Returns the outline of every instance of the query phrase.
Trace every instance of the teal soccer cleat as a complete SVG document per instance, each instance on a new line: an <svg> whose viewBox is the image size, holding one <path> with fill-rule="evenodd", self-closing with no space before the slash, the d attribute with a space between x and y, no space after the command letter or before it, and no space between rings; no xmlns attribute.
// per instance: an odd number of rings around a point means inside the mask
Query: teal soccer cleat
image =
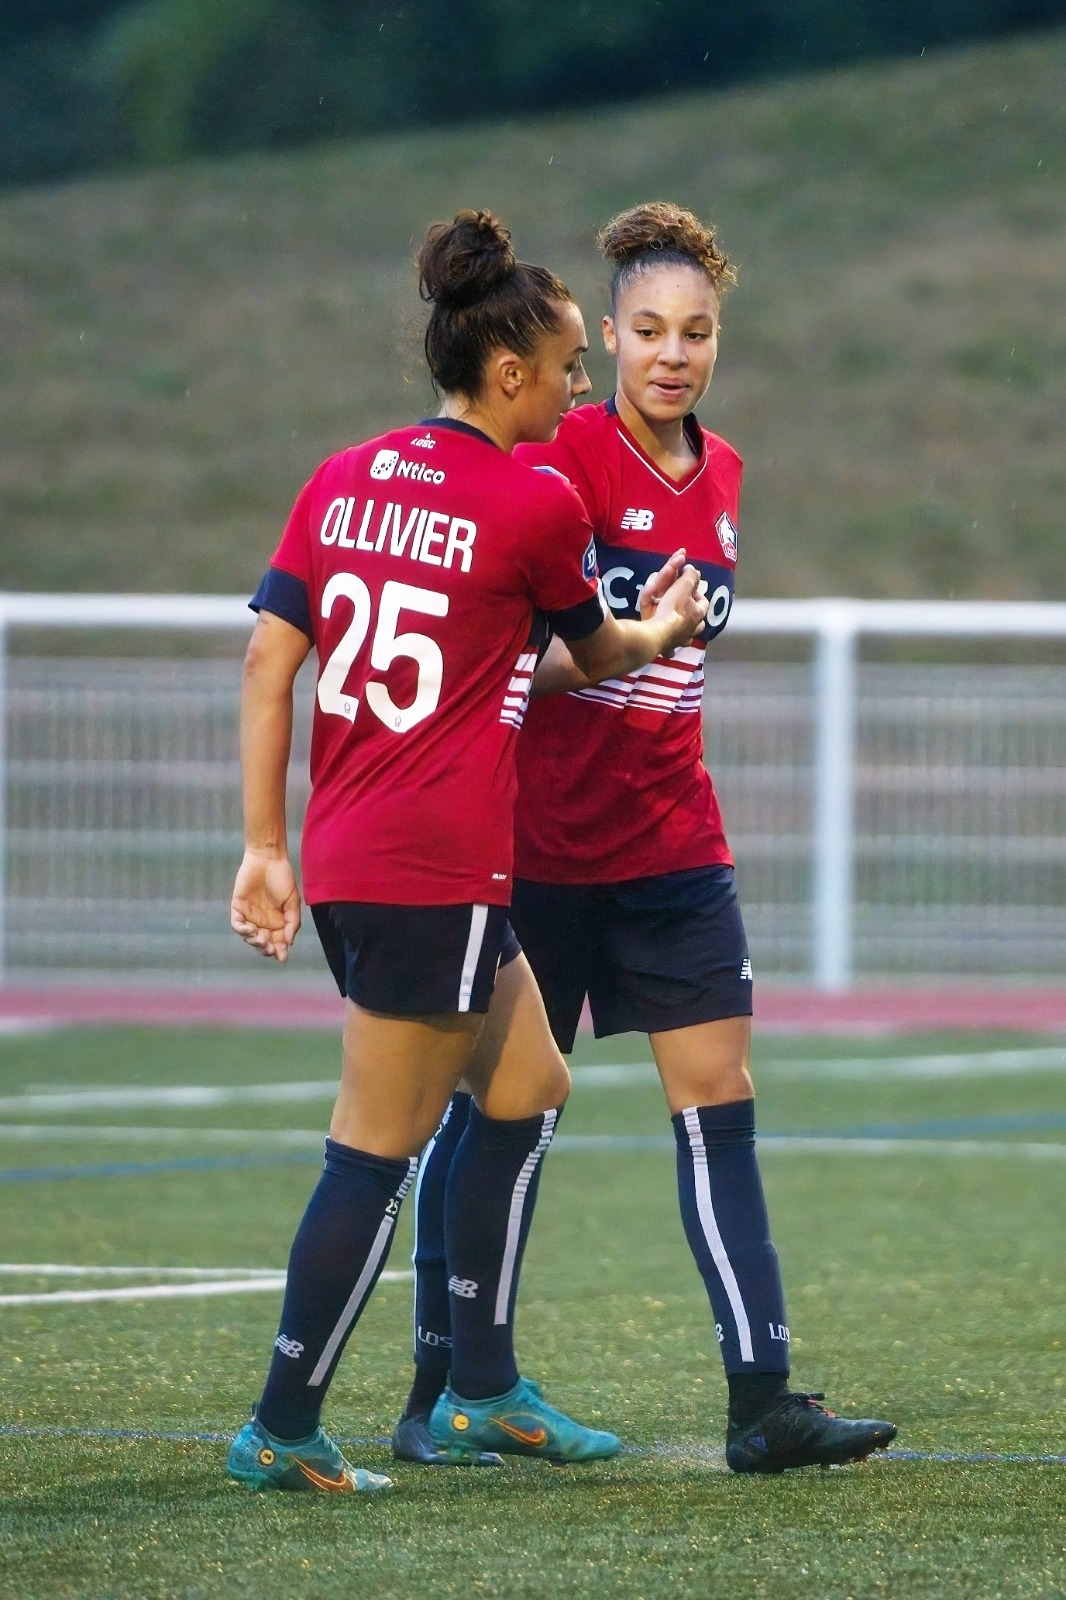
<svg viewBox="0 0 1066 1600"><path fill-rule="evenodd" d="M535 1383L521 1378L511 1390L501 1396L467 1402L447 1388L430 1415L430 1433L438 1448L453 1461L471 1460L487 1451L541 1458L556 1463L582 1462L610 1458L621 1449L620 1440L613 1434L586 1428L547 1404Z"/></svg>
<svg viewBox="0 0 1066 1600"><path fill-rule="evenodd" d="M271 1435L254 1416L234 1438L228 1453L227 1470L231 1478L252 1491L272 1489L300 1492L342 1493L385 1490L392 1487L392 1479L351 1465L338 1447L320 1427L303 1441L282 1441Z"/></svg>

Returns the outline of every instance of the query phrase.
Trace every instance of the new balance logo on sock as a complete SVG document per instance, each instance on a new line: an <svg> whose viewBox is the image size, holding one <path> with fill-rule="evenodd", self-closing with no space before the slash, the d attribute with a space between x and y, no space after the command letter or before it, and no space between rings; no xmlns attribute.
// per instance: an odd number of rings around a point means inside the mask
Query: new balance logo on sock
<svg viewBox="0 0 1066 1600"><path fill-rule="evenodd" d="M740 977L742 981L753 981L753 975L752 964L750 958L744 958L740 972Z"/></svg>
<svg viewBox="0 0 1066 1600"><path fill-rule="evenodd" d="M472 1300L477 1297L478 1285L476 1281L468 1279L461 1279L453 1275L449 1280L448 1285L449 1292L461 1298Z"/></svg>
<svg viewBox="0 0 1066 1600"><path fill-rule="evenodd" d="M280 1333L275 1341L275 1346L282 1355L297 1360L305 1348L303 1344Z"/></svg>

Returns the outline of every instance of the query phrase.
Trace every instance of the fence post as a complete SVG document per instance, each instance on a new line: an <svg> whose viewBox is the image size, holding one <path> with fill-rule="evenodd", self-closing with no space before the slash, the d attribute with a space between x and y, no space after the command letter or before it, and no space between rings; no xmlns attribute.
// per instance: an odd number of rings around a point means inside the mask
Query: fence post
<svg viewBox="0 0 1066 1600"><path fill-rule="evenodd" d="M6 829L7 803L7 617L0 607L0 986L4 983L7 971L6 948L7 833Z"/></svg>
<svg viewBox="0 0 1066 1600"><path fill-rule="evenodd" d="M816 760L814 794L813 968L816 985L825 991L838 992L849 988L852 974L852 918L854 834L854 750L856 617L848 602L828 602L818 628L815 663Z"/></svg>

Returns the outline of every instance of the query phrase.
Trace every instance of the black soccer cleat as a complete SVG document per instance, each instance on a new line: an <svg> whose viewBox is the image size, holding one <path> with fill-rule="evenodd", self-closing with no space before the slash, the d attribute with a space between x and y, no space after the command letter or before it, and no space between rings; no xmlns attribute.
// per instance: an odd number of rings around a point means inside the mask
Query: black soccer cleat
<svg viewBox="0 0 1066 1600"><path fill-rule="evenodd" d="M397 1423L392 1435L393 1458L397 1461L426 1466L450 1466L458 1464L490 1466L503 1466L502 1457L494 1452L482 1452L461 1462L437 1445L429 1431L427 1412L404 1417Z"/></svg>
<svg viewBox="0 0 1066 1600"><path fill-rule="evenodd" d="M841 1418L821 1404L824 1394L788 1393L754 1422L742 1428L730 1419L727 1432L726 1463L733 1472L776 1474L792 1468L820 1465L824 1467L862 1461L874 1451L886 1449L898 1432L891 1421Z"/></svg>

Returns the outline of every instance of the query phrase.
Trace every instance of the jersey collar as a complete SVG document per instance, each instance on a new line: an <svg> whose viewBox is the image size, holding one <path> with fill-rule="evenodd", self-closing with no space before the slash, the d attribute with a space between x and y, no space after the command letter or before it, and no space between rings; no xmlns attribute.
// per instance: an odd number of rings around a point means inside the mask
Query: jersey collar
<svg viewBox="0 0 1066 1600"><path fill-rule="evenodd" d="M659 479L676 493L682 493L699 477L707 463L704 434L694 413L689 413L683 419L683 431L695 454L695 460L692 468L683 480L674 480L664 473L635 438L618 414L615 398L613 394L604 404L605 413L614 418L624 442Z"/></svg>
<svg viewBox="0 0 1066 1600"><path fill-rule="evenodd" d="M488 444L495 449L502 448L483 431L460 420L441 416L436 416L429 418L423 419L419 426L442 428L471 436Z"/></svg>

